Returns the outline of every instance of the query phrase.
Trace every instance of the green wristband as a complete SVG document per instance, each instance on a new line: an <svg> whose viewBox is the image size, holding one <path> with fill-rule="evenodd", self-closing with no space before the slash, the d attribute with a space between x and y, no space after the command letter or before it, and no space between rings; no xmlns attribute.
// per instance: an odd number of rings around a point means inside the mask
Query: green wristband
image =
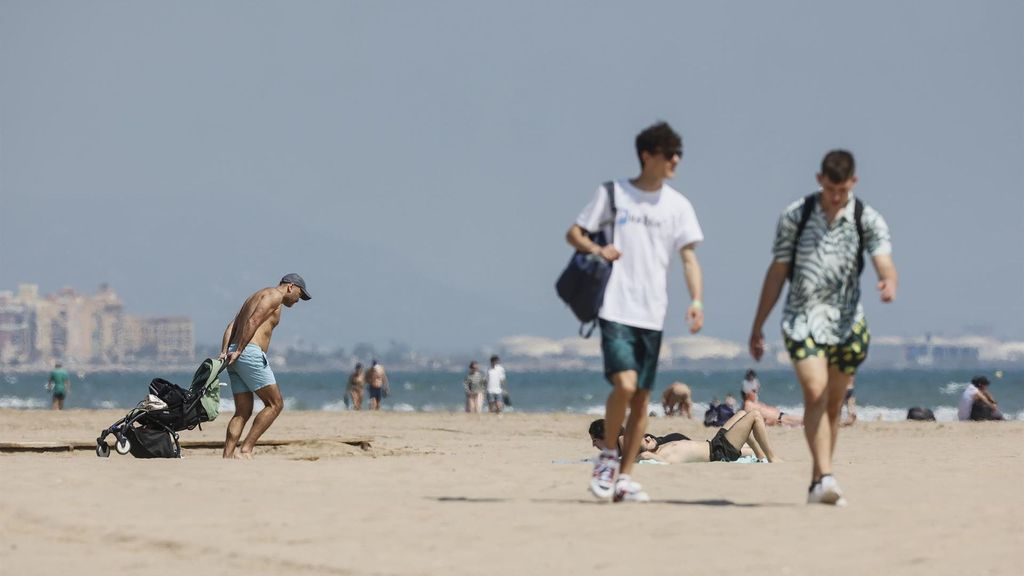
<svg viewBox="0 0 1024 576"><path fill-rule="evenodd" d="M704 306L701 300L693 300L691 303L691 307L695 308L699 310L703 310Z"/></svg>

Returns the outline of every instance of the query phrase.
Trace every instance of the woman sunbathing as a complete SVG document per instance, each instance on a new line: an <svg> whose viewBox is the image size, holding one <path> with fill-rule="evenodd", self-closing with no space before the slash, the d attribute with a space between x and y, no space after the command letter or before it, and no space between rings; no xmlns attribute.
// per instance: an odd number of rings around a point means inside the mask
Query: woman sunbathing
<svg viewBox="0 0 1024 576"><path fill-rule="evenodd" d="M777 462L768 440L764 419L759 412L747 412L740 410L721 427L714 437L707 441L694 441L678 433L659 438L645 433L637 460L651 460L669 463L711 462L723 461L732 462L745 455L755 455L760 461ZM604 424L603 420L596 420L591 425L589 431L594 447L603 448L603 440ZM619 444L623 443L623 437L620 433ZM745 448L744 444L750 445L750 449Z"/></svg>

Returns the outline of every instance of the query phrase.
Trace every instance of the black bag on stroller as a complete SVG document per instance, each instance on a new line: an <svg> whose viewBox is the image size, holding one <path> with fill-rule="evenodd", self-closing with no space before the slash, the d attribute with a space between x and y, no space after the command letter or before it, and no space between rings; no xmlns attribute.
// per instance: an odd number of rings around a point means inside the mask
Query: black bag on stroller
<svg viewBox="0 0 1024 576"><path fill-rule="evenodd" d="M219 414L220 389L219 374L227 366L222 360L206 359L195 372L191 387L187 390L161 378L156 378L149 384L149 395L124 417L102 432L97 439L96 454L101 457L109 457L109 447L106 443L106 436L115 435L115 448L120 455L129 453L138 458L180 458L179 431L194 428L204 422L213 421Z"/></svg>

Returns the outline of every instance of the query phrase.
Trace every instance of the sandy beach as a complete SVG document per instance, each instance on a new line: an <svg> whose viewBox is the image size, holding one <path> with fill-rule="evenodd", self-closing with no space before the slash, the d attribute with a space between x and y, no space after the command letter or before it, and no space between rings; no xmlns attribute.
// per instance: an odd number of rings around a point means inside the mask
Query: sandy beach
<svg viewBox="0 0 1024 576"><path fill-rule="evenodd" d="M809 460L801 429L770 429L780 464L735 464L639 465L635 474L654 499L650 504L600 504L586 492L592 452L585 430L592 416L562 414L469 415L458 413L285 412L264 438L302 442L259 450L255 462L223 461L214 449L185 449L183 460L138 460L126 455L99 459L92 451L0 454L0 573L14 575L87 575L120 572L223 574L668 574L696 573L969 575L1022 573L1014 552L1024 546L1024 506L1015 485L1024 474L1021 444L1024 422L998 424L860 423L841 432L836 472L851 504L845 510L804 504ZM0 442L91 441L123 411L64 411L0 411ZM652 433L679 431L698 439L711 434L696 421L660 418L651 420ZM222 440L229 414L181 437L185 440ZM353 438L372 438L368 451L339 441Z"/></svg>

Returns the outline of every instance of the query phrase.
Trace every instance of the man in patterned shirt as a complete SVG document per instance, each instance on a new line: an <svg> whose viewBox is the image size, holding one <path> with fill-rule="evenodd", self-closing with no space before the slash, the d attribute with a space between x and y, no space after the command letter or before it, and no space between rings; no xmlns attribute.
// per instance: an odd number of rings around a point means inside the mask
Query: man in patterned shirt
<svg viewBox="0 0 1024 576"><path fill-rule="evenodd" d="M870 338L860 299L861 249L870 256L879 278L877 286L882 302L891 302L896 296L897 274L892 258L889 230L882 216L872 208L854 200L852 191L857 182L853 154L844 150L833 150L824 157L817 179L820 191L788 206L779 219L773 249L773 260L766 274L750 336L749 346L752 357L759 362L765 351L763 325L779 297L787 278L791 281L781 324L784 341L804 393L804 430L814 463L807 502L844 506L846 502L832 473L832 461L840 424L840 413L847 388L866 356ZM815 203L807 213L803 210L807 201Z"/></svg>

